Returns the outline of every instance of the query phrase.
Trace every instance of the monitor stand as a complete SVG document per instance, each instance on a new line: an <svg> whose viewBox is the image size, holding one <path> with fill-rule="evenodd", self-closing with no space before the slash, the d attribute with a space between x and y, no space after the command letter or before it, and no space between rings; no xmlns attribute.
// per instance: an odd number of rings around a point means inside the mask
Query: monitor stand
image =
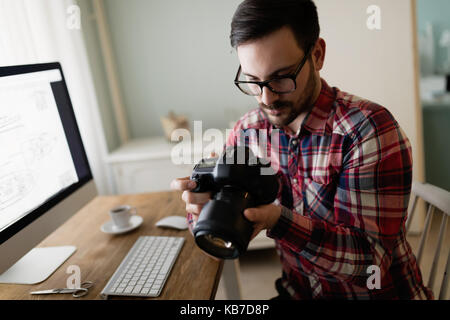
<svg viewBox="0 0 450 320"><path fill-rule="evenodd" d="M76 248L75 246L59 246L57 247L51 247L35 248L30 251L0 276L0 283L15 284L36 284L45 280L62 264L75 252Z"/></svg>

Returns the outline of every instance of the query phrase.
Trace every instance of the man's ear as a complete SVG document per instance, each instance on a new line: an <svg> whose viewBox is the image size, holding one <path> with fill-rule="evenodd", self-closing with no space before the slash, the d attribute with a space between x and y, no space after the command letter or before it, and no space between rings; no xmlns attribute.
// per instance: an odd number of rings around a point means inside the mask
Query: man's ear
<svg viewBox="0 0 450 320"><path fill-rule="evenodd" d="M320 71L323 67L325 58L326 50L326 43L324 39L323 38L319 38L316 43L313 49L311 54L312 56L314 66L316 71Z"/></svg>

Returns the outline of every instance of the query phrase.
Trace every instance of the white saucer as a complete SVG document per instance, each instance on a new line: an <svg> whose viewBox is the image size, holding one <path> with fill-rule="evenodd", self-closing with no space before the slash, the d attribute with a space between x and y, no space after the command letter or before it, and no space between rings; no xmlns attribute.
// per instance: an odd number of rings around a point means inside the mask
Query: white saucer
<svg viewBox="0 0 450 320"><path fill-rule="evenodd" d="M101 226L101 231L105 233L112 234L121 234L132 230L138 227L142 224L143 220L142 216L134 215L130 218L130 225L127 227L118 229L113 223L112 220L109 221L105 223Z"/></svg>

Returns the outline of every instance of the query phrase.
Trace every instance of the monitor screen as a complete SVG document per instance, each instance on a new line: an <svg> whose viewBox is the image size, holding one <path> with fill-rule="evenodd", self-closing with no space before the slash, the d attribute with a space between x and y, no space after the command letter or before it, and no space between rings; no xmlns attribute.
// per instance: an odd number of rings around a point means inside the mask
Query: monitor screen
<svg viewBox="0 0 450 320"><path fill-rule="evenodd" d="M0 243L6 240L12 235L55 205L62 199L92 178L71 104L59 64L39 65L38 70L32 66L0 68Z"/></svg>

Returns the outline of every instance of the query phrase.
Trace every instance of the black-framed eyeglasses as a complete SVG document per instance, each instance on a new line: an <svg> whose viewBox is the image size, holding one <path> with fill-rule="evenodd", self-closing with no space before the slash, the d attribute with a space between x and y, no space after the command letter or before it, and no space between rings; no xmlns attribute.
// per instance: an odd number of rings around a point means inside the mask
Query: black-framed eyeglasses
<svg viewBox="0 0 450 320"><path fill-rule="evenodd" d="M290 74L276 77L272 79L264 81L240 81L239 78L241 74L242 69L240 65L234 81L235 85L245 94L253 96L258 96L262 94L264 86L274 93L279 94L285 94L290 93L296 90L297 86L296 81L297 76L300 72L305 64L311 52L313 47L310 47L300 63L294 72Z"/></svg>

